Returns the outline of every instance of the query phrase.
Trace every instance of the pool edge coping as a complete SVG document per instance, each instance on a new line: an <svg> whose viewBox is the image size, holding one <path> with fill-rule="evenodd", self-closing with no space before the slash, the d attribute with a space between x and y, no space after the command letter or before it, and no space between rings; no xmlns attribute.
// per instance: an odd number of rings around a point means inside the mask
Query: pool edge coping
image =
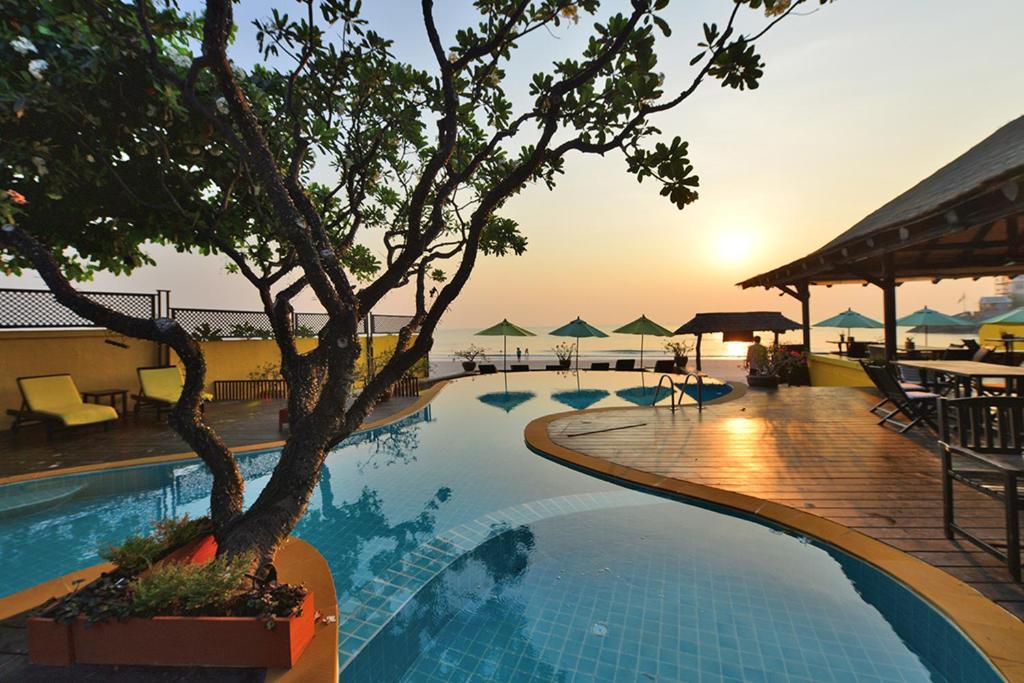
<svg viewBox="0 0 1024 683"><path fill-rule="evenodd" d="M642 487L712 503L776 523L829 544L872 566L905 585L958 627L1009 683L1024 683L1024 623L970 586L944 571L877 539L833 521L786 505L744 494L685 480L655 474L613 462L559 445L551 439L547 428L555 421L582 412L594 413L607 411L644 410L648 408L609 407L556 413L534 419L525 426L524 435L527 446L539 453L578 468Z"/></svg>
<svg viewBox="0 0 1024 683"><path fill-rule="evenodd" d="M183 452L142 457L34 472L0 477L0 486L65 476L91 473L108 470L191 460L199 460L199 456L193 451ZM365 423L351 434L357 434L386 426L399 421L420 411L429 404L442 388L453 380L443 379L435 382L421 392L417 400L405 408L389 416ZM233 455L284 447L286 440L272 441L229 447Z"/></svg>

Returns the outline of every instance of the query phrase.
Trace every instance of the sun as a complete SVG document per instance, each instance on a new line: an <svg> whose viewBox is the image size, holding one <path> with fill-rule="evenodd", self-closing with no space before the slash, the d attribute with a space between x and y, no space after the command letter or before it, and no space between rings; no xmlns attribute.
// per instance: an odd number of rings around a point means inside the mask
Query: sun
<svg viewBox="0 0 1024 683"><path fill-rule="evenodd" d="M745 230L728 228L719 230L713 239L714 252L719 262L730 265L745 263L749 258L751 253L753 237L751 233Z"/></svg>

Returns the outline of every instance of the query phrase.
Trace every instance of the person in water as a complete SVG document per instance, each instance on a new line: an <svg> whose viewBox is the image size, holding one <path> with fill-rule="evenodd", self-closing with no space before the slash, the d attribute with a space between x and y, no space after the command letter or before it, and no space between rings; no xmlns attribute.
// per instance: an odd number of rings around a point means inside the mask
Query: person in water
<svg viewBox="0 0 1024 683"><path fill-rule="evenodd" d="M760 374L765 371L768 365L768 351L766 347L762 345L760 336L754 336L753 343L748 348L746 359L744 365L750 374Z"/></svg>

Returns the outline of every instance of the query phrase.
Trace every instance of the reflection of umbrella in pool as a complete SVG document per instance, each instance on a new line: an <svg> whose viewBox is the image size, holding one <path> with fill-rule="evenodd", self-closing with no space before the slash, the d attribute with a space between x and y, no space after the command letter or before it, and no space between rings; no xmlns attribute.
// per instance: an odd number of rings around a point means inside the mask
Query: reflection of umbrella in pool
<svg viewBox="0 0 1024 683"><path fill-rule="evenodd" d="M559 391L551 393L551 398L576 410L582 410L586 409L610 395L608 391L596 389L576 389L578 390Z"/></svg>
<svg viewBox="0 0 1024 683"><path fill-rule="evenodd" d="M729 394L734 388L728 383L710 383L705 381L702 386L701 398L705 403ZM696 382L676 383L676 386L685 394L695 401L698 401L698 387Z"/></svg>
<svg viewBox="0 0 1024 683"><path fill-rule="evenodd" d="M477 397L478 400L486 404L500 409L508 413L520 405L532 399L537 395L533 392L523 391L502 391L483 394Z"/></svg>
<svg viewBox="0 0 1024 683"><path fill-rule="evenodd" d="M925 307L907 316L902 317L895 322L900 326L924 327L925 339L925 346L927 346L928 330L929 326L956 326L960 327L970 325L970 323L960 318L947 315L929 308Z"/></svg>
<svg viewBox="0 0 1024 683"><path fill-rule="evenodd" d="M606 333L588 324L578 316L575 320L549 333L550 335L555 336L574 337L576 340L576 369L578 372L579 366L579 339L582 337L609 337Z"/></svg>
<svg viewBox="0 0 1024 683"><path fill-rule="evenodd" d="M639 406L650 406L663 399L669 397L671 393L667 387L651 387L637 386L616 391L615 394L621 399ZM654 399L657 394L657 401Z"/></svg>

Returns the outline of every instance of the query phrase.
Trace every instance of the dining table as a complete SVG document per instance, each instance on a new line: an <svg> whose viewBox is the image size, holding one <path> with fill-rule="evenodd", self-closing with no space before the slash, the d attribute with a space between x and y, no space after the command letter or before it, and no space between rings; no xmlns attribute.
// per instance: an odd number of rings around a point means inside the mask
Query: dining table
<svg viewBox="0 0 1024 683"><path fill-rule="evenodd" d="M953 379L952 389L956 397L986 394L984 379L1001 380L1005 383L998 391L1022 396L1021 388L1024 384L1024 367L966 360L918 360L902 359L895 361L899 366L916 369L921 375L922 381L929 386L936 384L935 378L940 375Z"/></svg>

